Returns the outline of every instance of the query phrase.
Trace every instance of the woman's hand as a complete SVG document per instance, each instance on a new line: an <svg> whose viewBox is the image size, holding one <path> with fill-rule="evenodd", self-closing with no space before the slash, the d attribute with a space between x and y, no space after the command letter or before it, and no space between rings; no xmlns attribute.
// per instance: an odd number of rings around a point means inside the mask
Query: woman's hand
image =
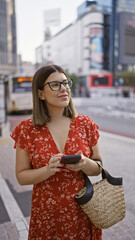
<svg viewBox="0 0 135 240"><path fill-rule="evenodd" d="M81 159L83 159L77 164L73 164L67 165L65 166L71 170L76 171L82 170L86 175L91 176L96 176L100 174L101 173L101 169L95 161L94 161L95 159L100 161L102 165L102 158L100 154L99 147L98 143L94 146L93 147L93 155L89 158L84 156L81 151L79 151L76 153L81 155Z"/></svg>
<svg viewBox="0 0 135 240"><path fill-rule="evenodd" d="M64 166L64 165L60 163L60 160L63 155L63 153L58 153L60 154L57 154L51 157L49 162L47 166L47 170L49 174L49 176L51 176L55 174L56 172L60 172L61 170L60 166L61 167Z"/></svg>
<svg viewBox="0 0 135 240"><path fill-rule="evenodd" d="M86 159L84 155L83 155L81 150L80 150L75 154L78 155L78 154L81 155L81 159L79 163L73 164L68 164L67 163L66 168L74 171L78 171L83 170L84 167L86 163Z"/></svg>

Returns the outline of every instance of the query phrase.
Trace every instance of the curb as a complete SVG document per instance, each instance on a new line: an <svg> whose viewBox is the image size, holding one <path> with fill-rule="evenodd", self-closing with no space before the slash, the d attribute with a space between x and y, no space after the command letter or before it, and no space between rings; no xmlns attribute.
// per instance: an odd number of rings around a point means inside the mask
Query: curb
<svg viewBox="0 0 135 240"><path fill-rule="evenodd" d="M0 174L0 194L3 201L8 214L12 224L14 225L19 235L19 240L26 240L28 237L28 232L29 226L23 215L23 214L18 205L10 190L7 185L5 181Z"/></svg>

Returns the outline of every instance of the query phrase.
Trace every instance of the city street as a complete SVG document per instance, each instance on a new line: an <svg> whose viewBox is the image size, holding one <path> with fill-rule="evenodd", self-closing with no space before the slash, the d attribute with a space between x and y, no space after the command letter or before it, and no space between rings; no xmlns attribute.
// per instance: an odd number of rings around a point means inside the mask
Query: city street
<svg viewBox="0 0 135 240"><path fill-rule="evenodd" d="M135 135L132 121L135 122L134 113L125 109L122 113L122 117L120 114L121 110L117 108L117 114L112 113L116 106L113 101L109 104L101 103L92 99L74 99L74 102L79 112L82 112L90 116L92 115L93 120L97 122L100 127L100 122L101 116L104 117L104 122L108 115L108 122L111 118L114 120L107 125L111 127L107 132L100 130L100 138L99 142L105 168L109 171L112 176L116 176L123 177L124 188L126 204L126 216L124 220L112 227L106 230L103 230L103 240L135 240L135 205L134 203L135 189L134 185L135 179L134 171L135 173ZM20 239L27 240L29 217L30 217L31 197L32 186L25 186L23 187L18 184L15 177L15 151L13 148L13 142L8 135L5 139L0 139L0 175L0 240L16 240ZM132 137L126 137L127 132L120 130L121 134L115 130L116 134L112 134L113 130L112 126L112 122L117 125L120 122L125 119L124 125L126 130L131 127L132 131L128 130ZM16 124L23 119L24 119L30 116L10 116L8 117L11 127L10 132L14 128ZM100 176L98 177L91 177L93 182L101 178ZM97 111L102 104L102 112ZM106 110L107 105L110 112L105 114ZM125 115L132 113L132 117L128 115L128 119Z"/></svg>
<svg viewBox="0 0 135 240"><path fill-rule="evenodd" d="M55 1L45 0L32 1L14 0L0 0L0 240L28 240L28 236L31 211L31 198L34 197L32 201L32 215L34 219L31 223L31 240L46 240L51 238L61 240L76 238L91 238L95 240L98 231L91 231L91 236L87 237L87 230L81 218L81 229L79 233L72 233L79 216L75 213L72 200L73 187L77 180L76 190L80 185L78 174L76 178L71 177L65 180L68 174L55 167L56 157L53 153L56 149L63 154L74 152L75 146L82 149L84 156L89 152L88 146L83 146L86 140L94 142L93 131L89 125L91 140L86 139L87 132L82 128L83 122L80 122L80 131L78 132L77 118L67 119L64 115L76 116L80 114L90 117L99 128L99 145L104 167L112 176L122 178L123 182L126 210L126 216L122 221L103 231L103 240L135 240L135 0L88 1L84 0ZM85 157L83 172L86 168L90 174L94 173L95 169L91 166ZM100 176L89 176L92 183L100 180L104 174ZM70 213L65 215L67 208L66 201L71 203ZM45 213L49 197L43 195L50 196L49 214ZM20 186L18 180L21 184L34 183L35 190L32 194L33 185ZM55 228L56 224L65 221L66 225L59 225L58 234ZM51 178L48 182L46 178L55 173L56 181ZM26 152L14 148L18 145L25 148ZM98 149L94 148L94 157L98 158ZM17 145L10 136L15 128L13 137L18 143ZM16 128L19 123L28 119L29 120L20 124L21 128ZM87 118L80 117L88 125ZM47 167L39 169L39 167L48 163ZM54 201L52 201L52 193L56 193ZM56 185L60 183L59 179L62 179L61 187ZM71 171L79 169L72 166ZM43 192L38 184L43 185ZM48 224L43 231L44 223ZM36 125L31 127L31 121ZM65 217L70 221L69 226ZM50 122L44 123L48 118ZM56 215L59 210L60 217ZM105 194L100 189L102 196ZM75 222L71 221L73 216ZM67 195L71 191L71 196ZM18 182L16 178L17 171Z"/></svg>
<svg viewBox="0 0 135 240"><path fill-rule="evenodd" d="M89 116L98 124L100 130L102 130L106 132L114 133L120 135L135 138L135 98L105 97L99 97L95 96L97 97L87 98L73 98L73 101L78 112ZM26 115L18 114L16 115L10 115L8 116L8 120L10 124L11 130L10 128L11 132L15 127L21 120L29 118L32 114Z"/></svg>
<svg viewBox="0 0 135 240"><path fill-rule="evenodd" d="M103 97L95 96L91 98L74 98L73 100L78 112L90 116L98 125L101 131L102 130L108 132L117 134L128 137L135 138L135 98L131 98L111 97Z"/></svg>

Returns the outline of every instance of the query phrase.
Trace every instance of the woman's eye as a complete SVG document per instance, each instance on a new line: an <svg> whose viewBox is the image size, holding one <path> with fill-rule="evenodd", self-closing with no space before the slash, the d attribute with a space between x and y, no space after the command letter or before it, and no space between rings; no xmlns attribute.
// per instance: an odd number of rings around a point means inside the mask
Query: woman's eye
<svg viewBox="0 0 135 240"><path fill-rule="evenodd" d="M63 83L65 84L63 85L68 85L68 81L67 81Z"/></svg>
<svg viewBox="0 0 135 240"><path fill-rule="evenodd" d="M53 82L52 87L58 87L59 85L59 83L54 83Z"/></svg>

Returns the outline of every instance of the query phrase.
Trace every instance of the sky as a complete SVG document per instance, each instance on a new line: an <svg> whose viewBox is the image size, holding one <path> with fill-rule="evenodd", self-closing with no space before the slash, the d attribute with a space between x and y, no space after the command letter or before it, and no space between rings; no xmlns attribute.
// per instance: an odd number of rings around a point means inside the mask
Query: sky
<svg viewBox="0 0 135 240"><path fill-rule="evenodd" d="M22 60L25 61L30 61L34 63L35 63L35 48L41 45L42 45L44 37L44 11L51 9L60 8L61 10L61 24L59 28L55 29L55 32L61 29L69 24L74 21L77 17L77 8L80 4L84 2L84 0L16 0L16 12L17 34L17 53L22 55Z"/></svg>

